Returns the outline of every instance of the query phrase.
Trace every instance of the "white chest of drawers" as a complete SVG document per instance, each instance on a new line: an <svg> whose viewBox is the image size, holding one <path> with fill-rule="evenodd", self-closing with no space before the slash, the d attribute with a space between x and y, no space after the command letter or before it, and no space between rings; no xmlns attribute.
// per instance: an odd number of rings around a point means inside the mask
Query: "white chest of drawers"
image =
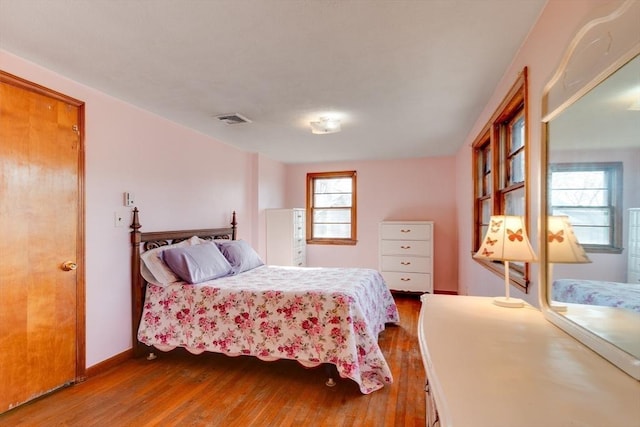
<svg viewBox="0 0 640 427"><path fill-rule="evenodd" d="M433 293L433 221L384 221L379 224L379 268L388 286L392 290L427 293Z"/></svg>
<svg viewBox="0 0 640 427"><path fill-rule="evenodd" d="M290 209L266 209L266 263L270 265L293 266L306 266L305 210L301 208L294 208Z"/></svg>

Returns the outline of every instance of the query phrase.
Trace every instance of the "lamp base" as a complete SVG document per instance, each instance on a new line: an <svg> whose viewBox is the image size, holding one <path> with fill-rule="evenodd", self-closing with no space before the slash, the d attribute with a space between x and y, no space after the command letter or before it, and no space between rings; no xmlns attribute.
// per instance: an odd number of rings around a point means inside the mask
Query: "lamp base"
<svg viewBox="0 0 640 427"><path fill-rule="evenodd" d="M519 308L524 307L524 301L520 299L516 298L496 297L493 301L494 304L502 307L515 308Z"/></svg>

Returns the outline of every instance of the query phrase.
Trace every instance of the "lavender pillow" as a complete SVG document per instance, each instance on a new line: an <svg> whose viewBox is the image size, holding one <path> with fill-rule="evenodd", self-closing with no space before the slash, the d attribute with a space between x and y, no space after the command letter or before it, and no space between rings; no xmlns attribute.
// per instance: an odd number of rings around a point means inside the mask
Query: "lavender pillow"
<svg viewBox="0 0 640 427"><path fill-rule="evenodd" d="M232 267L232 271L231 274L238 274L258 267L264 265L263 261L251 246L245 240L216 240L216 244L220 250Z"/></svg>
<svg viewBox="0 0 640 427"><path fill-rule="evenodd" d="M163 260L171 269L171 270L183 280L192 284L203 282L228 275L231 271L231 266L215 244L208 242L192 246L175 248L167 250L162 253Z"/></svg>

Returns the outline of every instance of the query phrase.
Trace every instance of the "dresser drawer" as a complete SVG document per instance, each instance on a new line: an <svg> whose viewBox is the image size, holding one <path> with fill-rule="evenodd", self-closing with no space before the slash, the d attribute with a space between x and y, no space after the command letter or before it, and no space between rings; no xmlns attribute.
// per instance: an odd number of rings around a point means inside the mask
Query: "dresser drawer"
<svg viewBox="0 0 640 427"><path fill-rule="evenodd" d="M304 238L306 233L305 226L305 222L304 213L302 212L295 212L294 214L293 229L294 227L293 233L294 237L298 238L299 237Z"/></svg>
<svg viewBox="0 0 640 427"><path fill-rule="evenodd" d="M303 254L303 256L297 257L294 258L292 264L295 267L305 267L306 265L306 259Z"/></svg>
<svg viewBox="0 0 640 427"><path fill-rule="evenodd" d="M306 245L306 240L304 236L305 235L301 236L298 236L294 237L293 242L293 244L294 248L298 248L303 247L303 249Z"/></svg>
<svg viewBox="0 0 640 427"><path fill-rule="evenodd" d="M429 383L425 386L426 394L426 427L440 427L438 412L437 411L433 389L432 391Z"/></svg>
<svg viewBox="0 0 640 427"><path fill-rule="evenodd" d="M381 268L383 272L391 271L402 272L431 273L431 261L430 257L408 256L381 256Z"/></svg>
<svg viewBox="0 0 640 427"><path fill-rule="evenodd" d="M419 240L414 241L410 240L380 240L380 250L382 255L412 255L431 256L431 244L429 241Z"/></svg>
<svg viewBox="0 0 640 427"><path fill-rule="evenodd" d="M427 292L432 293L431 284L431 275L424 273L404 273L383 271L382 275L389 289L402 291L423 292Z"/></svg>
<svg viewBox="0 0 640 427"><path fill-rule="evenodd" d="M431 240L431 224L407 224L383 223L380 228L380 239L403 240Z"/></svg>
<svg viewBox="0 0 640 427"><path fill-rule="evenodd" d="M297 261L301 259L304 260L306 259L306 247L304 246L298 246L293 249L292 259L293 257L294 261L294 265L298 265Z"/></svg>

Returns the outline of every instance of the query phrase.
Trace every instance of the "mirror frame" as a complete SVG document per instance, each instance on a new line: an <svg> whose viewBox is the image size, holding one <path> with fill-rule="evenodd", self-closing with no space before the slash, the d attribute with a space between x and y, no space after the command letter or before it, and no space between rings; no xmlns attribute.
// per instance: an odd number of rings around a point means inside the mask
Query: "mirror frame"
<svg viewBox="0 0 640 427"><path fill-rule="evenodd" d="M542 99L542 137L541 146L539 194L540 219L539 224L540 282L539 303L545 318L602 356L634 378L640 381L640 360L599 336L551 309L549 304L550 284L548 279L549 267L547 261L547 222L548 210L547 201L548 193L547 184L548 162L548 125L551 120L640 53L640 31L637 31L637 24L640 13L640 1L625 0L616 3L612 11L610 5L608 11L599 10L594 12L592 19L578 31L566 51L553 77L544 88Z"/></svg>

